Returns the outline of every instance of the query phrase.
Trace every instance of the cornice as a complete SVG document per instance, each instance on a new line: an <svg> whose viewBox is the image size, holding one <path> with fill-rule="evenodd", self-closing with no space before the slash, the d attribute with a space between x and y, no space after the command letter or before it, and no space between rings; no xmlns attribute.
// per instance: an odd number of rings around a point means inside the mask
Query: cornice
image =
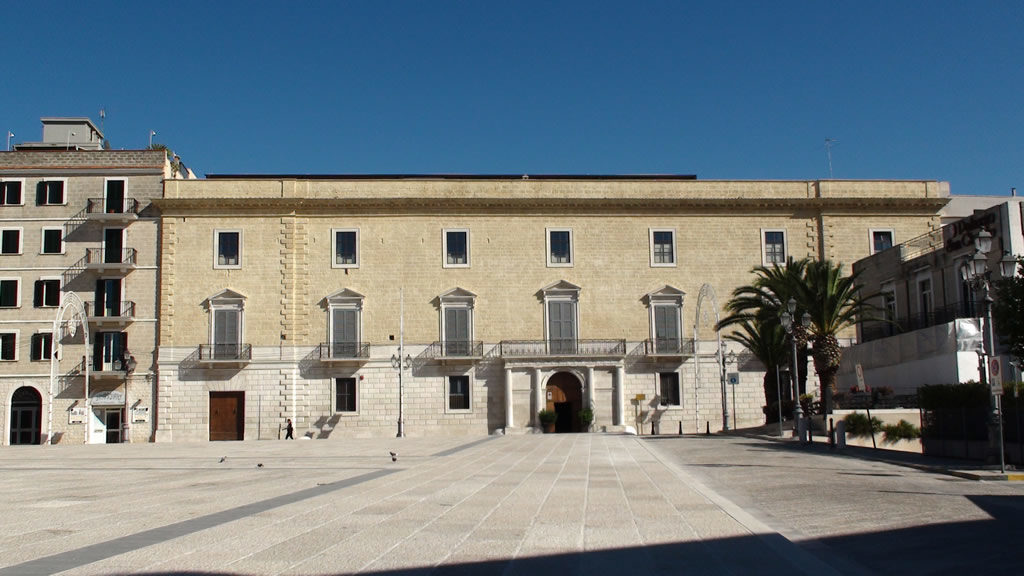
<svg viewBox="0 0 1024 576"><path fill-rule="evenodd" d="M235 214L277 214L318 215L343 212L405 214L424 213L478 212L483 213L507 211L526 213L565 210L600 213L627 211L631 213L657 213L697 210L703 213L758 214L768 212L788 212L811 211L818 213L837 215L871 212L888 213L935 213L947 204L948 198L937 197L914 198L858 197L826 198L585 198L578 197L544 198L429 197L356 198L159 198L152 201L165 215L216 215L227 212Z"/></svg>

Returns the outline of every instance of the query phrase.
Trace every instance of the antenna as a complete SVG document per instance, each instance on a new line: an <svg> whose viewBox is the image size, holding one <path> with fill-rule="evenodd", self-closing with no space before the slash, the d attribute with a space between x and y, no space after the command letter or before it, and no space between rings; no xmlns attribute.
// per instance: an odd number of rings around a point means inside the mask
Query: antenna
<svg viewBox="0 0 1024 576"><path fill-rule="evenodd" d="M150 130L149 133L149 148L152 148L153 141L153 137L158 133L154 130Z"/></svg>
<svg viewBox="0 0 1024 576"><path fill-rule="evenodd" d="M102 108L99 110L100 124L101 122L100 131L103 132L104 130L104 123L106 114L105 109L106 108Z"/></svg>
<svg viewBox="0 0 1024 576"><path fill-rule="evenodd" d="M837 143L837 141L831 138L825 138L825 147L827 156L828 166L829 179L833 179L832 157L831 153L831 149L833 145Z"/></svg>
<svg viewBox="0 0 1024 576"><path fill-rule="evenodd" d="M12 131L8 131L7 134L7 151L9 152L11 149L11 140L15 135Z"/></svg>

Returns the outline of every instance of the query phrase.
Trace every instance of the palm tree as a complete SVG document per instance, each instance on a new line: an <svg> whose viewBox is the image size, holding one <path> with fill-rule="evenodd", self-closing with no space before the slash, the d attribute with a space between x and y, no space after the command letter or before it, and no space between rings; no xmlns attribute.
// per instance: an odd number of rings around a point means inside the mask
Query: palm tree
<svg viewBox="0 0 1024 576"><path fill-rule="evenodd" d="M766 407L778 401L780 383L777 377L777 368L787 363L788 358L786 340L786 334L778 322L744 320L738 324L739 331L726 335L727 339L740 343L756 357L766 368L763 384ZM766 411L767 422L775 422L776 411Z"/></svg>
<svg viewBox="0 0 1024 576"><path fill-rule="evenodd" d="M862 295L863 285L857 282L858 272L845 277L842 273L842 264L834 264L828 260L807 262L804 272L803 280L794 296L800 309L805 310L811 317L810 337L813 343L812 355L821 390L821 396L825 404L825 413L832 413L832 396L836 390L837 374L842 354L837 335L845 329L855 325L859 316L872 313L877 307L868 302L874 295Z"/></svg>
<svg viewBox="0 0 1024 576"><path fill-rule="evenodd" d="M777 322L790 299L795 299L797 307L794 317L800 317L805 311L810 315L811 325L807 330L794 322L794 336L801 347L808 341L813 342L812 354L826 413L831 412L831 398L835 388L841 353L837 334L856 323L858 316L876 308L867 302L872 296L861 296L862 285L857 283L857 275L842 276L842 264L836 265L827 260L819 261L808 259L794 260L790 258L784 268L777 265L755 267L752 271L756 276L751 284L737 288L725 309L731 313L719 323L719 327L741 325L745 321Z"/></svg>

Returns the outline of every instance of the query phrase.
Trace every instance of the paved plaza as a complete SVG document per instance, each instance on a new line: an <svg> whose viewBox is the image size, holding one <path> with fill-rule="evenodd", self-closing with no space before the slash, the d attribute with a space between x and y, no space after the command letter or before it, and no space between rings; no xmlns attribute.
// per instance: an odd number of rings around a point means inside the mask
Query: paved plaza
<svg viewBox="0 0 1024 576"><path fill-rule="evenodd" d="M470 438L427 438L13 447L0 450L0 510L4 510L0 546L0 575L67 574L463 574L914 574L1024 571L1024 562L1014 547L1024 535L1018 520L1024 516L1024 483L974 481L824 449L738 436L647 438L621 435L568 434Z"/></svg>

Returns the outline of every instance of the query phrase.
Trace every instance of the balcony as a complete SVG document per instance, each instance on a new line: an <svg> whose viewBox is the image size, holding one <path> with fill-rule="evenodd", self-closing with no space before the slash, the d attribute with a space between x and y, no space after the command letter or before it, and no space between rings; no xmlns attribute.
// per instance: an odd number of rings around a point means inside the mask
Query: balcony
<svg viewBox="0 0 1024 576"><path fill-rule="evenodd" d="M252 356L252 349L251 344L210 344L200 345L198 351L198 364L211 368L230 367L241 367L251 362Z"/></svg>
<svg viewBox="0 0 1024 576"><path fill-rule="evenodd" d="M85 305L88 322L97 327L123 327L134 321L135 313L135 303L131 301L120 301L116 309L107 307L102 305L98 306L91 302L86 302Z"/></svg>
<svg viewBox="0 0 1024 576"><path fill-rule="evenodd" d="M84 216L85 220L96 221L106 223L129 223L138 219L138 203L136 199L132 198L124 198L122 202L112 202L102 198L88 198L86 209Z"/></svg>
<svg viewBox="0 0 1024 576"><path fill-rule="evenodd" d="M667 360L674 359L679 359L693 356L694 352L694 343L693 339L672 338L666 339L648 339L644 341L644 355L652 359L658 360L663 359Z"/></svg>
<svg viewBox="0 0 1024 576"><path fill-rule="evenodd" d="M879 320L865 321L861 323L861 341L866 342L942 324L948 323L961 318L975 318L983 315L983 303L968 301L951 304L937 308L926 314L916 314L900 317L893 321Z"/></svg>
<svg viewBox="0 0 1024 576"><path fill-rule="evenodd" d="M137 250L133 248L127 248L112 251L99 248L89 248L83 263L84 269L94 271L98 273L116 273L126 274L136 268Z"/></svg>
<svg viewBox="0 0 1024 576"><path fill-rule="evenodd" d="M332 364L357 364L365 362L369 359L370 347L370 343L356 342L335 342L333 343L323 343L319 345L318 350L319 357L321 362Z"/></svg>
<svg viewBox="0 0 1024 576"><path fill-rule="evenodd" d="M606 340L592 339L590 340L505 340L500 342L498 346L500 356L504 358L548 358L571 359L594 358L620 358L625 356L626 350L625 340L621 339Z"/></svg>
<svg viewBox="0 0 1024 576"><path fill-rule="evenodd" d="M121 360L116 360L108 364L99 363L101 364L94 363L91 369L90 376L92 380L103 381L122 381L126 380L128 373L127 368Z"/></svg>
<svg viewBox="0 0 1024 576"><path fill-rule="evenodd" d="M477 361L483 358L483 341L435 341L424 352L423 357L430 360L439 361L443 363L465 363Z"/></svg>

